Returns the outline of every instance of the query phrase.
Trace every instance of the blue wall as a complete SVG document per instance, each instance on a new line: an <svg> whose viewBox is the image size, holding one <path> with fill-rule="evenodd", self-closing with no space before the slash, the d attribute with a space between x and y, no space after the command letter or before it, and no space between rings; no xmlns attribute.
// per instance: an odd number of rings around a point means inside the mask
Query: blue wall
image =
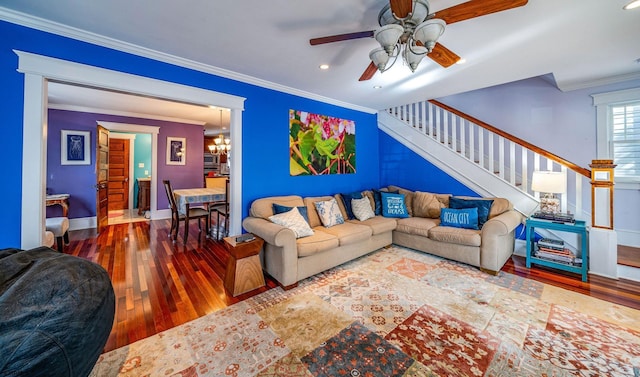
<svg viewBox="0 0 640 377"><path fill-rule="evenodd" d="M3 115L3 132L6 154L13 157L0 166L0 174L13 184L0 186L0 196L7 199L0 220L0 247L20 247L22 139L24 75L16 71L18 59L14 49L109 69L226 93L247 98L243 115L243 215L247 214L251 200L265 195L294 193L302 195L324 194L378 186L379 182L378 157L378 133L375 114L368 114L204 73L78 41L5 22L0 20L0 79L4 87L0 94L0 110ZM356 124L357 158L357 174L314 177L290 177L288 154L288 109L296 109L353 120Z"/></svg>
<svg viewBox="0 0 640 377"><path fill-rule="evenodd" d="M477 196L479 195L441 170L382 131L379 131L380 169L380 186L396 185L410 190L457 195Z"/></svg>

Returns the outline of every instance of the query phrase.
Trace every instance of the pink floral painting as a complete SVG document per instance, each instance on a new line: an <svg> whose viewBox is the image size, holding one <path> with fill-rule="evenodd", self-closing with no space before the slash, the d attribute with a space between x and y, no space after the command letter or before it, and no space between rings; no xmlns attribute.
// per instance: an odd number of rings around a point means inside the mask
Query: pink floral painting
<svg viewBox="0 0 640 377"><path fill-rule="evenodd" d="M356 150L355 145L355 122L348 120L296 110L289 110L290 132L290 172L291 176L308 175L345 174L355 173Z"/></svg>

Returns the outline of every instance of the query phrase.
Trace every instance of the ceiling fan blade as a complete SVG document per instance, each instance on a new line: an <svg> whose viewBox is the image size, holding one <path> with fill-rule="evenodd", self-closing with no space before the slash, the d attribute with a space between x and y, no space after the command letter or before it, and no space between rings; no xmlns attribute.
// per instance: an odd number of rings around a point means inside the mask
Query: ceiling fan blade
<svg viewBox="0 0 640 377"><path fill-rule="evenodd" d="M377 67L375 66L373 62L370 62L369 66L367 67L359 79L359 81L366 81L372 78L376 72L377 71Z"/></svg>
<svg viewBox="0 0 640 377"><path fill-rule="evenodd" d="M405 18L412 10L413 4L413 0L390 0L390 7L392 11L397 17L401 18Z"/></svg>
<svg viewBox="0 0 640 377"><path fill-rule="evenodd" d="M446 68L456 63L460 58L459 56L450 50L439 43L436 44L432 51L428 55L429 59L430 58L443 67Z"/></svg>
<svg viewBox="0 0 640 377"><path fill-rule="evenodd" d="M471 0L455 6L436 12L434 18L442 19L448 24L450 24L461 21L490 14L523 6L527 4L528 0Z"/></svg>
<svg viewBox="0 0 640 377"><path fill-rule="evenodd" d="M330 36L316 38L310 39L310 45L316 45L348 40L363 38L372 38L374 34L374 31L365 31L361 32L358 32L342 34Z"/></svg>

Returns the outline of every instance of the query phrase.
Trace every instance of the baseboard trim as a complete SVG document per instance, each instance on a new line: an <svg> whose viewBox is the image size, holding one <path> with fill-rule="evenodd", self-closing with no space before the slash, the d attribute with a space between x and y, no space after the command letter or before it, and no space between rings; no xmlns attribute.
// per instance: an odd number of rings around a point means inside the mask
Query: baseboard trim
<svg viewBox="0 0 640 377"><path fill-rule="evenodd" d="M93 217L77 218L75 218L69 219L69 231L78 230L96 228L97 226L97 219L94 215Z"/></svg>
<svg viewBox="0 0 640 377"><path fill-rule="evenodd" d="M640 231L630 230L625 230L615 229L617 236L618 240L618 244L626 246L635 247L640 247Z"/></svg>
<svg viewBox="0 0 640 377"><path fill-rule="evenodd" d="M617 270L618 268L618 277L621 278L635 281L640 282L640 268L638 268L622 265L618 265Z"/></svg>

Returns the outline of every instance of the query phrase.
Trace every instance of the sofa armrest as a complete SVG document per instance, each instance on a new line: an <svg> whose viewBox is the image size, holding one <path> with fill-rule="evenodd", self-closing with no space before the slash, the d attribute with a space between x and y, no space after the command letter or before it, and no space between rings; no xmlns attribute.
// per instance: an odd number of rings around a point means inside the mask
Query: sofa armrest
<svg viewBox="0 0 640 377"><path fill-rule="evenodd" d="M482 228L481 233L480 262L480 267L489 272L497 273L511 256L513 254L515 242L515 228L521 223L523 219L521 214L514 210L508 210L486 222Z"/></svg>
<svg viewBox="0 0 640 377"><path fill-rule="evenodd" d="M295 246L296 240L295 233L290 229L258 217L248 217L243 220L243 225L244 229L251 233L260 237L267 243L281 247L287 245L287 244Z"/></svg>

